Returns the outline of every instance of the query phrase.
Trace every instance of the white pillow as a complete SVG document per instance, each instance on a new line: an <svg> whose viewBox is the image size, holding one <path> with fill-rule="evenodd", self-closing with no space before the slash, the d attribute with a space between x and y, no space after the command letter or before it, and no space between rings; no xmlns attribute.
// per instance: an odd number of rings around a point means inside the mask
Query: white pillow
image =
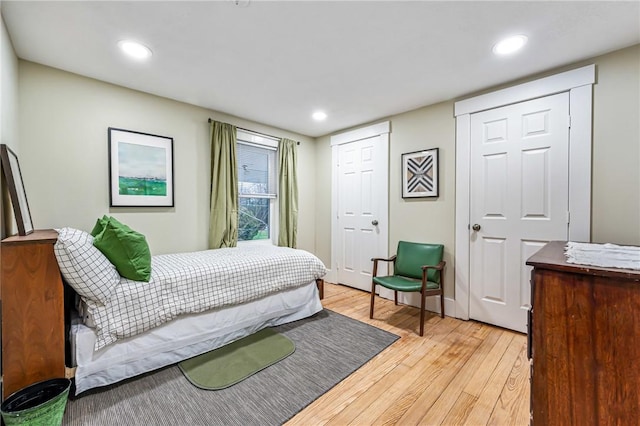
<svg viewBox="0 0 640 426"><path fill-rule="evenodd" d="M113 290L120 280L120 276L115 267L93 244L93 237L89 234L80 230L66 227L58 230L58 239L54 246L54 250L62 275L68 284L72 286L79 295L94 301L104 304L109 300Z"/></svg>

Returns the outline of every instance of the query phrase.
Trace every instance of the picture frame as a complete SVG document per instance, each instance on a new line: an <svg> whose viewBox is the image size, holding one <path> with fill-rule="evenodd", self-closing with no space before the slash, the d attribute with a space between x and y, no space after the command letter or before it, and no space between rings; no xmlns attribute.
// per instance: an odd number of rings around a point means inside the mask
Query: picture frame
<svg viewBox="0 0 640 426"><path fill-rule="evenodd" d="M109 127L108 132L109 158L109 181L110 207L174 207L174 193L173 138L117 128Z"/></svg>
<svg viewBox="0 0 640 426"><path fill-rule="evenodd" d="M402 154L402 163L401 167L402 173L402 198L438 197L439 193L439 164L438 162L439 148L434 148Z"/></svg>
<svg viewBox="0 0 640 426"><path fill-rule="evenodd" d="M5 144L0 144L0 159L4 173L11 201L18 230L18 235L23 236L30 234L34 229L23 180L17 155Z"/></svg>

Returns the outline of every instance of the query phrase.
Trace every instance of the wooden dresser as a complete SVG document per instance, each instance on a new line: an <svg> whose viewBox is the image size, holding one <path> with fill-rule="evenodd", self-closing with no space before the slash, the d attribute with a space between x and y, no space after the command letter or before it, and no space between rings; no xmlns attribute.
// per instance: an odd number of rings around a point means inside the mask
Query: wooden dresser
<svg viewBox="0 0 640 426"><path fill-rule="evenodd" d="M531 362L531 403L532 421L533 425L623 425L640 424L640 271L586 266L565 263L564 242L550 242L526 262L534 268L532 272L532 307L529 318L529 351Z"/></svg>
<svg viewBox="0 0 640 426"><path fill-rule="evenodd" d="M53 249L58 233L54 230L37 230L26 236L12 236L1 241L1 259L2 346L3 400L12 393L30 384L43 380L65 376L64 288Z"/></svg>

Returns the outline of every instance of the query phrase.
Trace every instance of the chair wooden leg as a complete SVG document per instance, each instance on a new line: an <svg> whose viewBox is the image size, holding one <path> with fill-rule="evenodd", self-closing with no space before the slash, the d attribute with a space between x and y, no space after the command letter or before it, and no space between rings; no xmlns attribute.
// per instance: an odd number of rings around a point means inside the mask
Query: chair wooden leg
<svg viewBox="0 0 640 426"><path fill-rule="evenodd" d="M425 297L423 293L421 291L421 302L420 321L420 331L419 336L423 336L424 331L424 327L425 307Z"/></svg>
<svg viewBox="0 0 640 426"><path fill-rule="evenodd" d="M375 294L375 283L372 282L371 294L370 311L370 319L373 319L374 306Z"/></svg>
<svg viewBox="0 0 640 426"><path fill-rule="evenodd" d="M398 292L394 290L394 300L396 307L398 304Z"/></svg>
<svg viewBox="0 0 640 426"><path fill-rule="evenodd" d="M444 310L444 277L445 279L444 272L444 268L440 273L440 292L441 312L441 318L444 318L445 315Z"/></svg>

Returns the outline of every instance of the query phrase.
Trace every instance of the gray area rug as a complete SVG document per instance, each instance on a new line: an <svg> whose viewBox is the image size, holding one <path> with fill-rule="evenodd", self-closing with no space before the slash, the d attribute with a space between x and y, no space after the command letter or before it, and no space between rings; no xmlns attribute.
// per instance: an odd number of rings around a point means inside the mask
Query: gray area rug
<svg viewBox="0 0 640 426"><path fill-rule="evenodd" d="M216 391L209 391L196 388L185 378L177 366L172 366L108 387L87 392L68 402L63 421L64 425L213 425L277 425L282 424L363 365L374 356L398 339L396 335L328 310L324 310L312 317L274 328L295 342L296 350L292 355L231 387Z"/></svg>

